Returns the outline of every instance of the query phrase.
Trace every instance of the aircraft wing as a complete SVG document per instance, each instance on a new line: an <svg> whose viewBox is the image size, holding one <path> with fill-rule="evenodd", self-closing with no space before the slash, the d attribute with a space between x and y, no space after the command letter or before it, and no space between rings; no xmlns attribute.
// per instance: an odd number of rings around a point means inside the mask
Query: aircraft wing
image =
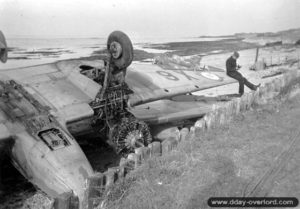
<svg viewBox="0 0 300 209"><path fill-rule="evenodd" d="M87 104L94 100L101 86L89 78L80 73L82 66L91 66L101 68L104 66L103 61L90 61L73 60L69 61L62 61L55 63L32 66L23 68L7 69L0 70L0 80L14 80L21 85L43 105L49 107L54 111L62 115L66 122L73 121L89 117L93 115L93 109Z"/></svg>
<svg viewBox="0 0 300 209"><path fill-rule="evenodd" d="M94 66L103 67L103 62L91 61L69 60L71 61L63 61L55 63L15 69L1 70L1 77L5 76L23 84L26 90L33 94L43 104L61 113L67 122L89 117L94 114L88 103L92 101L96 96L101 86L92 80L80 73L81 67ZM188 93L231 83L235 81L227 76L224 72L211 72L206 70L198 71L194 71L177 69L173 70L169 69L164 69L157 65L141 63L133 63L127 71L126 82L130 88L134 93L130 95L128 103L130 107L160 100L164 100L153 104L152 110L156 109L158 112L151 114L156 115L156 119L166 116L166 112L170 114L183 111L182 114L188 115L193 113L184 113L185 109L200 108L198 104L191 102L186 105L185 101L177 102L166 100L178 95L183 95ZM142 118L151 113L144 111L144 116L141 115L141 109L135 108L135 114ZM167 110L172 104L174 109Z"/></svg>
<svg viewBox="0 0 300 209"><path fill-rule="evenodd" d="M192 99L193 95L186 95L182 98L176 99L177 100L172 99L168 100L169 99L160 100L136 106L130 109L130 112L135 115L137 119L144 121L150 124L159 124L171 122L176 121L181 121L194 118L198 118L204 115L208 112L212 110L212 105L215 101L208 99L204 98L200 100L196 100Z"/></svg>
<svg viewBox="0 0 300 209"><path fill-rule="evenodd" d="M126 81L130 89L134 90L134 94L130 96L129 100L129 104L131 107L134 106L163 99L173 98L172 97L206 89L224 85L236 82L235 80L227 76L225 72L207 71L209 70L196 71L176 69L172 70L168 69L164 69L160 66L146 63L133 63L127 71Z"/></svg>

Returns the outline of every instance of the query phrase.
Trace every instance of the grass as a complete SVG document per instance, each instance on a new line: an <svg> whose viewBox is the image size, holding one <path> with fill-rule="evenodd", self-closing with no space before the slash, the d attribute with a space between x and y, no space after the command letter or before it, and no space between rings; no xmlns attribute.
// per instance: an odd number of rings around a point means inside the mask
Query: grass
<svg viewBox="0 0 300 209"><path fill-rule="evenodd" d="M171 208L178 209L209 208L206 203L208 198L214 196L244 196L252 190L252 185L271 167L274 160L282 150L290 142L289 133L298 128L300 121L300 96L294 98L283 103L278 99L268 104L257 106L253 109L236 117L232 123L206 132L197 132L193 138L183 142L173 151L161 157L151 159L144 163L141 167L129 174L125 180L114 185L105 197L107 208L150 209L166 209ZM284 195L293 192L294 196L300 197L300 179L287 181L283 177L281 185L289 184L276 189ZM296 160L287 169L299 172ZM282 188L292 188L294 191L282 191ZM266 191L276 196L276 190ZM294 84L285 90L293 89ZM295 179L295 174L290 177Z"/></svg>

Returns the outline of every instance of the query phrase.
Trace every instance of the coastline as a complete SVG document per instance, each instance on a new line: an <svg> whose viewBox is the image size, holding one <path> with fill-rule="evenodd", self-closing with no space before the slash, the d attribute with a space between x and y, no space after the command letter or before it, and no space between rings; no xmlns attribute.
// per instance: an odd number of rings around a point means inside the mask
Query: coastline
<svg viewBox="0 0 300 209"><path fill-rule="evenodd" d="M203 41L171 42L155 44L148 44L144 46L140 49L134 49L134 61L142 61L148 59L152 59L156 56L164 54L183 56L202 55L202 56L216 54L220 54L238 50L242 50L255 48L259 46L258 44L254 43L249 43L245 42L240 38L236 38L232 39L224 39L213 41ZM91 60L105 58L107 53L106 49L100 49L93 52L91 56L83 57L81 58ZM153 53L146 51L149 49L153 49L157 51L162 51L162 53Z"/></svg>

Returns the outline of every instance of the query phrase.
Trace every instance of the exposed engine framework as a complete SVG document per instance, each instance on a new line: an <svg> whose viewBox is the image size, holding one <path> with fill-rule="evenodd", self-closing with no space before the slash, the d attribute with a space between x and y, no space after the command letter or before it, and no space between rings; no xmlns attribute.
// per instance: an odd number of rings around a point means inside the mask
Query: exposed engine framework
<svg viewBox="0 0 300 209"><path fill-rule="evenodd" d="M32 136L38 140L41 140L52 150L58 149L70 145L69 139L64 132L63 134L63 129L53 116L49 112L49 107L41 105L38 101L25 90L23 86L17 83L13 80L8 80L10 81L4 82L0 81L0 87L2 88L0 105L2 110L13 121L18 121L23 124Z"/></svg>
<svg viewBox="0 0 300 209"><path fill-rule="evenodd" d="M125 83L110 87L106 90L102 99L97 99L90 104L93 108L95 113L94 118L94 127L102 127L100 131L102 135L106 135L112 144L118 154L119 153L126 154L133 151L134 148L146 145L150 143L152 138L150 132L148 125L142 121L138 121L132 114L127 111L127 105L128 95L132 92Z"/></svg>
<svg viewBox="0 0 300 209"><path fill-rule="evenodd" d="M129 95L133 93L125 82L126 69L132 61L133 57L133 48L130 39L124 34L119 31L115 33L113 32L108 39L107 47L109 52L105 67L105 73L99 69L94 69L98 72L92 74L96 76L92 79L102 85L102 87L95 99L90 104L94 111L93 126L97 129L100 127L100 130L96 130L101 135L109 139L109 143L113 145L117 153L126 154L133 151L135 147L146 146L150 143L152 139L149 127L146 123L137 120L128 110L128 101Z"/></svg>

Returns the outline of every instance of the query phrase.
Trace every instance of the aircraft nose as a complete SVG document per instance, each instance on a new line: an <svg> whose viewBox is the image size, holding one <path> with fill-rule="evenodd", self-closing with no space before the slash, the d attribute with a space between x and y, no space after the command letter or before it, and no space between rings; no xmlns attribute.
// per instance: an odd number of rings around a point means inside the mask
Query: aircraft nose
<svg viewBox="0 0 300 209"><path fill-rule="evenodd" d="M84 154L81 150L79 146L69 146L69 147L62 149L54 151L53 155L49 155L48 161L51 162L56 171L55 174L57 179L65 185L64 191L59 193L60 200L64 196L70 196L71 200L76 203L76 195L81 204L84 200L84 195L86 184L87 179L94 174L93 170L90 165ZM57 183L53 182L53 186Z"/></svg>
<svg viewBox="0 0 300 209"><path fill-rule="evenodd" d="M75 139L69 139L69 144L65 146L56 146L56 148L50 149L48 145L42 140L37 140L29 134L25 133L17 134L13 150L13 160L16 166L24 176L39 188L51 197L57 199L62 199L69 195L75 204L77 197L80 204L84 201L84 195L87 179L94 174L94 172L89 162Z"/></svg>

